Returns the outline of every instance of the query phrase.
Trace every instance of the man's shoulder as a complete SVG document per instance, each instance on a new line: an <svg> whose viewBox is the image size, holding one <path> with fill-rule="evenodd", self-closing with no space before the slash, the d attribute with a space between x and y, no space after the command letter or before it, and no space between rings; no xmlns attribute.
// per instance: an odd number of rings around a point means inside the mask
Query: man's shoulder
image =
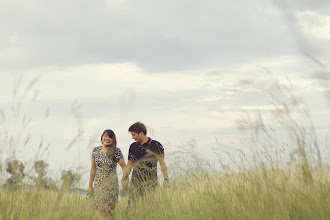
<svg viewBox="0 0 330 220"><path fill-rule="evenodd" d="M151 141L150 145L151 144L161 145L161 143L156 140L152 139L150 139Z"/></svg>
<svg viewBox="0 0 330 220"><path fill-rule="evenodd" d="M151 147L164 149L161 143L156 140L153 140L153 138L150 144Z"/></svg>

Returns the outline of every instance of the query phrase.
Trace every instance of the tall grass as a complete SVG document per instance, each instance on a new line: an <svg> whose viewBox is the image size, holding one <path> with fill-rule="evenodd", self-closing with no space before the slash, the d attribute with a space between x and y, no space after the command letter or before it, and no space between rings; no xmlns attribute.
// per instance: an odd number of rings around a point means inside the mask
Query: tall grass
<svg viewBox="0 0 330 220"><path fill-rule="evenodd" d="M309 182L304 181L304 173L297 164L286 169L282 169L274 167L270 168L263 166L255 167L244 172L240 170L223 172L199 169L199 171L189 173L174 180L169 188L161 188L149 193L139 200L128 209L126 196L120 197L115 214L116 219L327 219L330 215L330 180L329 167L325 166L313 170L313 180ZM17 191L1 192L0 201L0 219L99 219L98 211L92 208L84 196L70 194L62 192L57 192L36 190L31 192Z"/></svg>
<svg viewBox="0 0 330 220"><path fill-rule="evenodd" d="M236 155L231 155L231 162L221 162L222 155L218 155L220 163L215 166L211 166L203 159L195 155L188 160L183 159L184 167L175 166L170 187L166 188L161 187L149 192L142 198L128 208L127 195L121 194L114 215L114 219L329 219L330 213L330 171L329 156L322 153L322 149L329 146L320 146L312 121L310 112L290 94L290 87L283 87L280 82L274 81L275 89L271 100L274 106L274 110L270 112L273 124L265 123L264 115L260 112L243 116L239 122L241 129L248 130L251 134L251 148L253 153L249 155L245 150ZM86 200L85 196L77 195L61 191L34 189L29 192L21 189L9 190L0 192L0 219L100 219L98 211ZM281 146L281 133L277 132L276 125L286 129L287 137L286 141L290 140L285 146ZM196 145L193 141L191 145Z"/></svg>
<svg viewBox="0 0 330 220"><path fill-rule="evenodd" d="M54 191L34 190L30 192L23 190L10 190L12 191L1 192L0 197L0 218L5 220L10 219L98 219L98 212L92 209L86 201L86 197L58 191Z"/></svg>
<svg viewBox="0 0 330 220"><path fill-rule="evenodd" d="M206 172L193 175L184 180L177 181L168 189L160 189L153 193L147 196L128 212L131 219L327 219L330 215L330 192L329 173L324 172L310 184L306 184L303 180L303 175L296 170L289 172L277 169L271 169L265 170L253 169L246 173L239 172L224 174ZM125 204L119 204L117 211L117 215L118 219L125 219L124 212Z"/></svg>

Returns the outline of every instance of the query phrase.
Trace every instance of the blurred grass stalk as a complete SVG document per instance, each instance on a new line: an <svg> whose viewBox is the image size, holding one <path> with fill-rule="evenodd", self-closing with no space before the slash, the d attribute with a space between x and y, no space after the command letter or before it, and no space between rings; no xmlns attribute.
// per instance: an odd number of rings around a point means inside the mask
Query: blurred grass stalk
<svg viewBox="0 0 330 220"><path fill-rule="evenodd" d="M220 158L220 170L210 164L205 166L208 161L202 161L194 154L195 163L177 175L169 189L158 189L155 193L151 193L129 210L128 215L133 219L280 219L328 219L330 215L330 178L329 155L322 154L321 150L330 146L320 146L316 134L308 108L297 101L293 94L293 86L287 86L274 79L274 88L271 95L271 102L274 107L269 113L266 121L259 110L255 115L248 113L238 121L240 128L248 130L251 135L251 155L242 150L238 150L238 155L230 155L231 163L222 163ZM124 212L126 205L120 202L117 211L118 219L125 219ZM285 138L292 141L283 146L280 133L284 130L288 131ZM278 129L279 125L282 129Z"/></svg>
<svg viewBox="0 0 330 220"><path fill-rule="evenodd" d="M149 193L127 210L127 195L121 194L115 213L117 219L265 219L328 219L330 215L330 173L328 157L322 153L321 147L328 147L319 144L308 108L299 103L292 94L291 86L284 86L274 79L275 88L270 100L274 107L268 116L272 114L272 119L267 118L268 125L260 111L253 114L248 113L239 120L239 127L251 132L251 149L252 155L247 155L246 151L240 150L238 155L230 155L231 163L223 163L219 153L220 164L213 166L202 159L197 155L192 155L193 161L188 161L185 152L181 161L185 164L184 168L175 167L169 188L161 188ZM63 190L47 190L37 187L28 191L21 189L12 189L0 190L0 219L99 219L98 211L92 208L84 196L72 194ZM285 128L291 143L279 144L286 140L279 139L280 135L277 131L278 126ZM194 147L196 141L189 144Z"/></svg>

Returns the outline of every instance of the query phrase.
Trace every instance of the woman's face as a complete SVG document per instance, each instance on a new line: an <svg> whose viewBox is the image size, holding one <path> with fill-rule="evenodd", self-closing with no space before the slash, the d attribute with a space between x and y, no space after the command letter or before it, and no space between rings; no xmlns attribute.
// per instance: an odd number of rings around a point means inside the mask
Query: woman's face
<svg viewBox="0 0 330 220"><path fill-rule="evenodd" d="M113 138L109 137L108 133L105 133L102 137L102 144L106 146L110 146L112 143L112 139Z"/></svg>

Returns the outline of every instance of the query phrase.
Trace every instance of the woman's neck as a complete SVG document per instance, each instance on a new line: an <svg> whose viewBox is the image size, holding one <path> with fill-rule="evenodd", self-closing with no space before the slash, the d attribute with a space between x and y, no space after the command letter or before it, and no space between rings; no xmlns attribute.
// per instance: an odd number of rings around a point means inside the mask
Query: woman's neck
<svg viewBox="0 0 330 220"><path fill-rule="evenodd" d="M101 151L106 152L110 146L108 145L102 145Z"/></svg>

